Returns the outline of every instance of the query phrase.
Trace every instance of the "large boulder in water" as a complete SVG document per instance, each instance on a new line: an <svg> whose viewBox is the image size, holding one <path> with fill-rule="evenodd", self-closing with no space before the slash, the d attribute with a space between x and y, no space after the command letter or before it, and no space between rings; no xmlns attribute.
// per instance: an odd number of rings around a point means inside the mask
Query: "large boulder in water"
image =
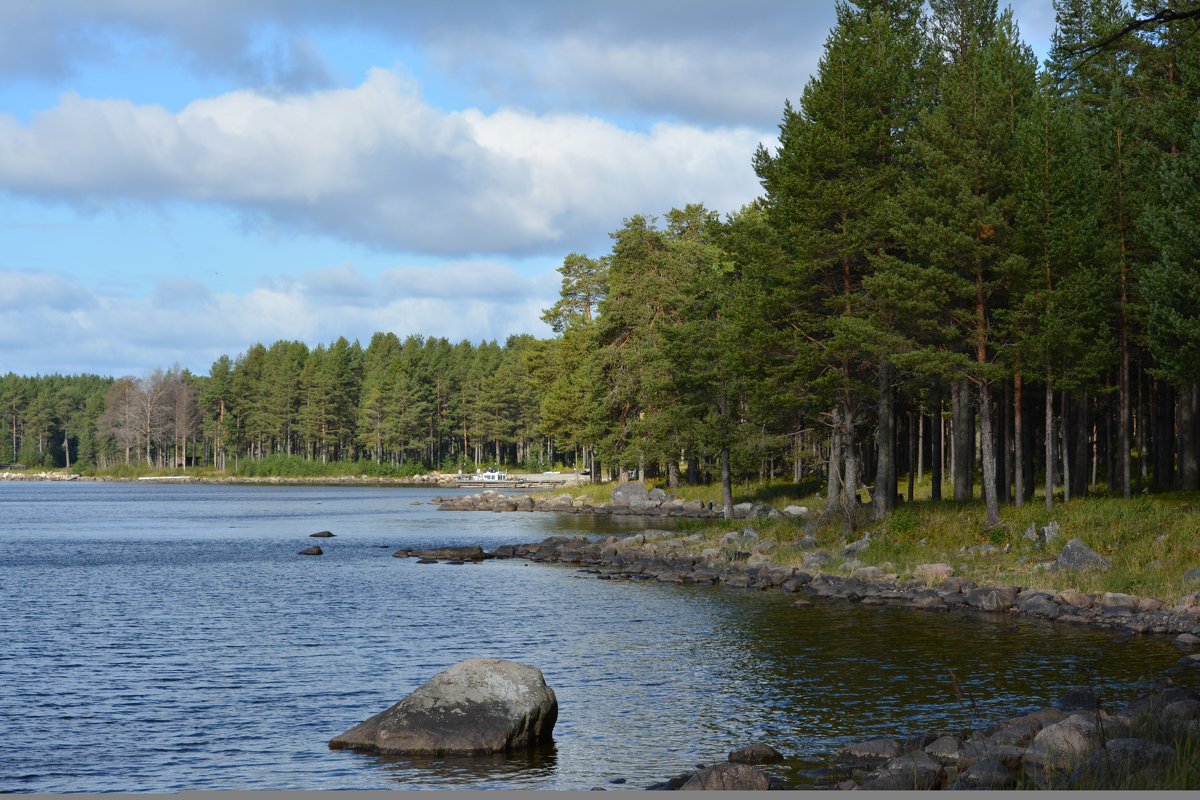
<svg viewBox="0 0 1200 800"><path fill-rule="evenodd" d="M531 666L499 659L473 659L455 665L437 674L403 700L330 740L330 748L359 750L381 754L408 755L478 755L528 748L550 740L558 709L556 695L546 684L540 670Z"/></svg>

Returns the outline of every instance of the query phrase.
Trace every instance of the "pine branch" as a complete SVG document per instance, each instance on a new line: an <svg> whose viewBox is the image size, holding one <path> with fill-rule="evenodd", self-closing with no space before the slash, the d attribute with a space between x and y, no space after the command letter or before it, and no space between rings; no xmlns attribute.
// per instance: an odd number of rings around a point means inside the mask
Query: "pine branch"
<svg viewBox="0 0 1200 800"><path fill-rule="evenodd" d="M1163 7L1144 17L1135 18L1101 40L1070 50L1077 55L1085 55L1085 62L1099 52L1127 36L1168 23L1190 20L1200 20L1200 3L1194 3L1187 7L1179 8Z"/></svg>

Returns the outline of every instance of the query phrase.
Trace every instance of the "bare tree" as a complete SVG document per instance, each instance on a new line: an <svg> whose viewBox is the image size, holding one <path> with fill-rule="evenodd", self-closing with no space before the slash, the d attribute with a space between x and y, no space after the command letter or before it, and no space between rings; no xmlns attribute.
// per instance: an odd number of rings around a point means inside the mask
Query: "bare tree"
<svg viewBox="0 0 1200 800"><path fill-rule="evenodd" d="M138 421L141 403L138 381L131 376L125 376L114 382L106 395L105 407L97 422L98 431L112 439L120 447L124 449L125 464L130 463L131 452L140 444Z"/></svg>

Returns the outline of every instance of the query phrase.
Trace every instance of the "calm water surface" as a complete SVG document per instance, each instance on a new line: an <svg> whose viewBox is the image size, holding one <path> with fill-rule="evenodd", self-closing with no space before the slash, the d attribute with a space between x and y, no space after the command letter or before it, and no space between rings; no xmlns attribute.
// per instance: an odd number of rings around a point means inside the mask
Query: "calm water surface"
<svg viewBox="0 0 1200 800"><path fill-rule="evenodd" d="M798 770L843 743L876 735L969 727L1051 701L1069 687L1088 684L1113 701L1136 694L1138 682L1159 673L1178 657L1166 638L1136 637L1120 644L1112 634L1024 621L963 620L944 614L866 609L839 603L795 610L783 594L597 580L572 568L498 560L476 565L422 565L390 556L396 547L481 544L486 548L569 532L609 533L619 521L544 514L438 512L427 501L442 490L360 487L256 487L193 485L0 483L0 605L4 614L0 666L0 791L130 791L433 788L585 789L624 777L628 787L645 786L751 741L768 741L790 756L787 770ZM486 759L382 759L326 748L329 738L402 698L437 671L470 657L502 657L539 665L561 702L554 745L532 755ZM335 532L318 559L296 555L323 528ZM967 699L954 696L948 671L954 670Z"/></svg>

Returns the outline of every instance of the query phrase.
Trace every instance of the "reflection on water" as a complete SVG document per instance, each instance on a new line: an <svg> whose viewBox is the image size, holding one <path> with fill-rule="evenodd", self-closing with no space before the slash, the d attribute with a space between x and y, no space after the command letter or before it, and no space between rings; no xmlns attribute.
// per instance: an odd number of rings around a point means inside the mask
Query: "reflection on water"
<svg viewBox="0 0 1200 800"><path fill-rule="evenodd" d="M467 757L448 757L426 758L392 756L372 757L377 768L382 769L386 777L400 788L463 788L485 785L505 786L515 782L527 785L552 782L557 766L557 748L551 743L526 752Z"/></svg>
<svg viewBox="0 0 1200 800"><path fill-rule="evenodd" d="M787 595L597 579L572 567L499 560L460 566L391 558L397 548L479 543L488 548L583 529L596 533L643 524L636 520L512 513L437 512L428 502L434 491L370 488L0 484L0 513L8 533L0 560L0 604L6 611L0 676L0 791L134 791L436 788L584 789L622 778L641 788L751 741L766 741L788 755L790 772L854 739L938 729L964 729L1052 701L1068 687L1088 684L1113 701L1133 695L1138 681L1172 664L1177 655L1165 638L1136 637L1117 645L1111 633L1006 618L982 619L820 602L808 609L793 608ZM538 665L560 699L554 746L535 754L487 759L383 759L327 748L329 738L391 705L446 666L473 657L502 657ZM297 556L312 531L333 530L320 558ZM957 698L948 675L953 669L964 696Z"/></svg>

